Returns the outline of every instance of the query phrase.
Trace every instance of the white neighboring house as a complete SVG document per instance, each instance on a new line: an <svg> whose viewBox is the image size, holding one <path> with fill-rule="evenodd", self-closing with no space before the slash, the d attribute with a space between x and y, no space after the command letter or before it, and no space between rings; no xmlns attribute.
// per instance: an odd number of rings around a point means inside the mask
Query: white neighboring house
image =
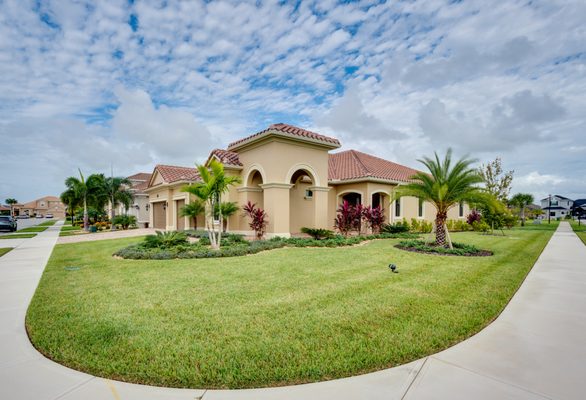
<svg viewBox="0 0 586 400"><path fill-rule="evenodd" d="M144 191L147 187L151 177L151 173L138 173L128 177L132 184L129 190L133 193L133 202L127 211L123 205L118 206L116 210L116 215L126 214L135 216L137 220L137 227L142 228L149 227L150 218L149 215L149 200L148 195Z"/></svg>
<svg viewBox="0 0 586 400"><path fill-rule="evenodd" d="M564 219L567 215L571 215L571 211L574 201L570 199L563 196L557 195L552 195L551 197L547 197L541 200L541 207L544 212L541 217L544 219L548 219L548 215L552 218L559 218Z"/></svg>

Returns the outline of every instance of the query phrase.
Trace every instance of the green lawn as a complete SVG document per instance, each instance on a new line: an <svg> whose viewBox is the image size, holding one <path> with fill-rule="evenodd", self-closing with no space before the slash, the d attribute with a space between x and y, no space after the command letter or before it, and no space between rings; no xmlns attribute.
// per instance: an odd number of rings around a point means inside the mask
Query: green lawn
<svg viewBox="0 0 586 400"><path fill-rule="evenodd" d="M14 248L0 248L0 257L12 250Z"/></svg>
<svg viewBox="0 0 586 400"><path fill-rule="evenodd" d="M33 226L25 228L24 228L17 231L19 233L28 233L33 232L37 233L45 231L48 227L46 226Z"/></svg>
<svg viewBox="0 0 586 400"><path fill-rule="evenodd" d="M581 221L581 223L579 226L577 221L570 221L571 225L574 231L581 240L586 244L586 226L585 221Z"/></svg>
<svg viewBox="0 0 586 400"><path fill-rule="evenodd" d="M39 226L50 226L54 225L57 221L58 220L50 220L43 222L38 225Z"/></svg>
<svg viewBox="0 0 586 400"><path fill-rule="evenodd" d="M112 259L111 253L141 239L135 238L68 244L56 246L28 311L26 325L32 342L42 353L58 362L95 375L132 382L177 387L212 388L239 388L292 384L344 377L399 365L444 349L478 332L498 315L520 285L552 234L552 230L526 228L507 231L507 237L464 233L451 234L454 240L494 251L493 257L459 257L418 254L393 248L399 240L380 240L349 248L283 248L248 256L218 259L160 260L145 261ZM392 261L401 273L392 274L387 266Z"/></svg>
<svg viewBox="0 0 586 400"><path fill-rule="evenodd" d="M0 240L3 239L18 239L31 238L36 236L36 233L22 233L24 234L16 233L11 233L13 234L4 235L0 236Z"/></svg>

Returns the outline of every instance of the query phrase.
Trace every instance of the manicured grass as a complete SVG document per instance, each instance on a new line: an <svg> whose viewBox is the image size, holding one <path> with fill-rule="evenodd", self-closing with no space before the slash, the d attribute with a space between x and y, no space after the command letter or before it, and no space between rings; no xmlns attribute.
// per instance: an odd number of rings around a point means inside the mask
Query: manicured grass
<svg viewBox="0 0 586 400"><path fill-rule="evenodd" d="M56 246L27 314L26 325L32 342L43 354L65 365L99 376L139 383L178 387L213 388L240 388L302 383L349 376L394 366L440 351L478 332L499 314L521 283L551 236L552 230L519 230L507 232L507 237L482 235L475 233L453 233L453 240L493 251L492 257L461 257L418 254L393 248L399 240L378 240L354 247L336 248L282 248L247 256L222 259L156 260L123 260L110 257L114 251L141 240L136 238L67 244ZM392 262L398 266L399 274L392 274L387 267Z"/></svg>
<svg viewBox="0 0 586 400"><path fill-rule="evenodd" d="M60 237L71 236L78 234L82 232L82 228L78 226L72 226L69 221L69 223L65 223L62 227L59 235Z"/></svg>
<svg viewBox="0 0 586 400"><path fill-rule="evenodd" d="M50 220L43 222L37 225L40 226L50 226L54 225L57 221L58 220Z"/></svg>
<svg viewBox="0 0 586 400"><path fill-rule="evenodd" d="M0 239L18 239L31 238L36 236L36 233L22 233L24 234L16 233L12 233L12 234L0 236Z"/></svg>
<svg viewBox="0 0 586 400"><path fill-rule="evenodd" d="M579 226L577 221L571 221L570 223L574 231L577 235L584 243L586 246L586 221L582 220L580 225Z"/></svg>
<svg viewBox="0 0 586 400"><path fill-rule="evenodd" d="M12 250L14 248L0 248L0 257Z"/></svg>
<svg viewBox="0 0 586 400"><path fill-rule="evenodd" d="M20 233L34 232L37 233L45 231L48 227L46 226L33 226L25 228L18 230L19 234Z"/></svg>

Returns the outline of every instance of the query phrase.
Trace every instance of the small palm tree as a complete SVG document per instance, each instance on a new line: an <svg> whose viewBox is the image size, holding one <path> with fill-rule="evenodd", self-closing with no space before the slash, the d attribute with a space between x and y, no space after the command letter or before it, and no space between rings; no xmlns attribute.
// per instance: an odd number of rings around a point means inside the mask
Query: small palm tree
<svg viewBox="0 0 586 400"><path fill-rule="evenodd" d="M73 226L74 223L74 218L75 210L81 203L80 199L72 188L68 188L67 190L60 194L60 199L64 205L65 204L68 210L71 217L71 222Z"/></svg>
<svg viewBox="0 0 586 400"><path fill-rule="evenodd" d="M526 193L517 193L510 199L509 203L515 205L521 209L521 226L525 226L525 208L534 202L534 198L533 195Z"/></svg>
<svg viewBox="0 0 586 400"><path fill-rule="evenodd" d="M103 184L104 185L103 189L106 194L107 192L108 199L110 203L110 218L113 222L115 215L115 208L120 204L124 205L127 211L133 201L133 195L128 189L132 184L129 179L121 177L109 177L104 179ZM116 229L115 224L111 223L111 229L112 231Z"/></svg>
<svg viewBox="0 0 586 400"><path fill-rule="evenodd" d="M86 231L89 229L88 212L88 187L85 179L80 169L78 169L80 177L79 179L73 176L66 178L65 185L67 188L66 192L70 191L74 196L80 200L80 202L83 206L83 226Z"/></svg>
<svg viewBox="0 0 586 400"><path fill-rule="evenodd" d="M447 229L446 223L448 210L461 202L480 203L490 202L490 196L477 185L483 182L483 178L479 175L477 170L470 167L476 160L463 158L452 164L452 150L448 149L443 162L435 152L435 159L425 157L419 161L428 169L430 173L419 172L411 177L412 182L398 187L394 196L395 200L406 195L420 198L433 204L436 209L435 227L436 245L446 247Z"/></svg>
<svg viewBox="0 0 586 400"><path fill-rule="evenodd" d="M235 202L223 202L219 204L219 208L224 219L223 220L223 232L225 233L227 230L227 226L228 218L236 213L240 209L237 203ZM218 214L218 207L216 207L216 214Z"/></svg>
<svg viewBox="0 0 586 400"><path fill-rule="evenodd" d="M180 215L184 217L189 217L193 219L194 224L194 228L197 229L197 216L205 212L205 204L201 200L197 199L192 201L188 204L184 206L180 209Z"/></svg>
<svg viewBox="0 0 586 400"><path fill-rule="evenodd" d="M217 205L221 203L221 196L227 192L231 186L235 185L241 182L240 176L228 176L225 174L223 164L212 158L208 166L202 165L196 165L202 181L184 187L182 190L194 195L204 202L206 206L206 227L210 241L211 247L216 250L220 248L222 229L216 230L214 222L216 208L218 207L217 217L222 227L223 223L223 216L221 208Z"/></svg>
<svg viewBox="0 0 586 400"><path fill-rule="evenodd" d="M14 205L18 203L19 202L15 199L13 198L9 198L5 200L5 203L10 206L10 216L13 216L14 206Z"/></svg>

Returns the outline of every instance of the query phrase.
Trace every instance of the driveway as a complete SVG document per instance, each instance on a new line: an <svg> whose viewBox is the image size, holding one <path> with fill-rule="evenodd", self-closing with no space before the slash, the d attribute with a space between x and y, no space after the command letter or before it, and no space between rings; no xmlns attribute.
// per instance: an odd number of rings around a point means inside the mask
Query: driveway
<svg viewBox="0 0 586 400"><path fill-rule="evenodd" d="M31 346L24 328L25 312L58 235L59 226L53 227L22 244L0 259L0 399L106 399L110 400L151 399L380 399L583 399L586 392L586 258L586 247L571 230L568 223L562 222L519 290L501 315L479 334L444 351L402 366L350 378L295 386L242 390L200 390L159 388L111 381L72 370L46 359Z"/></svg>

